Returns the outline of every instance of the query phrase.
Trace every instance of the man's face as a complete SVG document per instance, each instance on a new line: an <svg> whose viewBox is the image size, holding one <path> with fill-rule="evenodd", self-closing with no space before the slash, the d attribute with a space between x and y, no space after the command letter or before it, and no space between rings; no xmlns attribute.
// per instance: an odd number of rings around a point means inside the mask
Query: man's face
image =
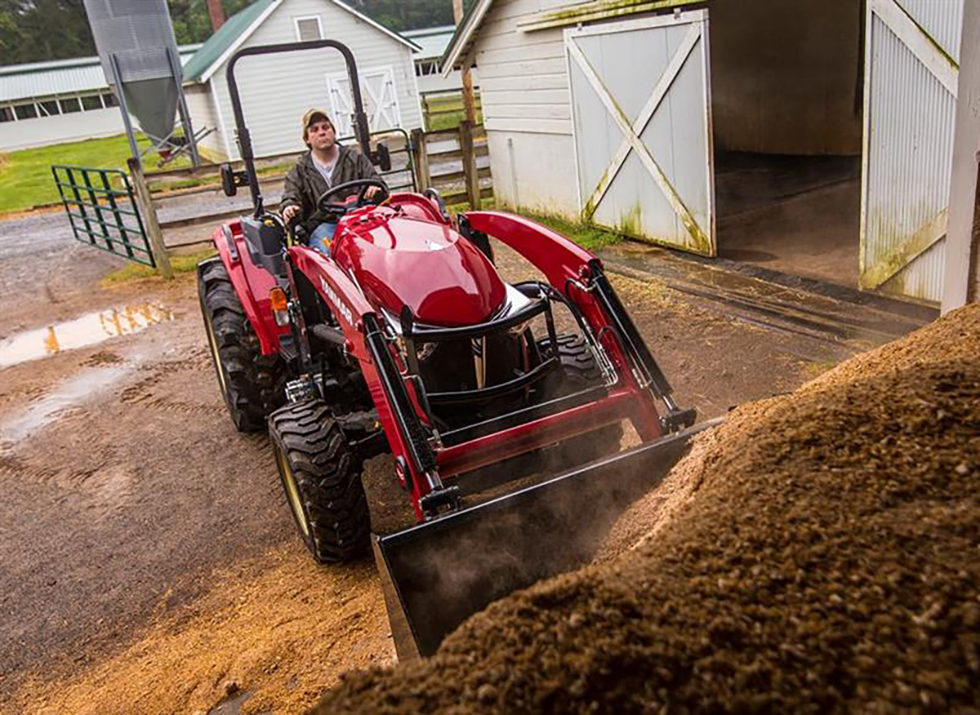
<svg viewBox="0 0 980 715"><path fill-rule="evenodd" d="M323 150L328 150L335 144L335 130L329 121L321 120L316 121L309 125L308 130L308 140L310 144L314 149Z"/></svg>

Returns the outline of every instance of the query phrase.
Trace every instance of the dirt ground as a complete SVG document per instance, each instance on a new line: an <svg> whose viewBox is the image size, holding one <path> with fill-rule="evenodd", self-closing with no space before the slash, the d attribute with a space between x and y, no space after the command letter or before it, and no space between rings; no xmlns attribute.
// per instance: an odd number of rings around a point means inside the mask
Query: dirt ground
<svg viewBox="0 0 980 715"><path fill-rule="evenodd" d="M238 435L223 408L207 352L192 275L167 284L154 280L107 289L96 288L97 278L120 264L116 259L73 244L37 259L21 257L0 267L0 341L38 328L38 340L52 344L48 326L96 311L101 324L134 321L141 330L0 369L0 613L0 712L146 713L297 712L310 705L348 669L388 663L392 657L391 640L372 563L340 568L317 568L299 544L278 483L266 437ZM704 418L723 414L733 405L791 390L860 346L841 343L810 360L801 359L797 336L726 316L646 275L624 271L611 279L675 387L678 403L696 406ZM395 488L387 458L372 460L365 474L373 516L404 512L403 494ZM505 276L526 271L511 254L500 252ZM138 317L150 311L163 319L144 327Z"/></svg>
<svg viewBox="0 0 980 715"><path fill-rule="evenodd" d="M980 362L980 305L970 305L900 342L849 362L791 394L747 404L734 412L707 446L677 467L681 481L690 481L688 492L674 488L663 500L680 508L675 512L650 502L649 538L619 558L549 580L494 603L451 634L431 660L351 674L321 702L315 713L512 712L976 712L980 705L980 564L976 552L980 537Z"/></svg>

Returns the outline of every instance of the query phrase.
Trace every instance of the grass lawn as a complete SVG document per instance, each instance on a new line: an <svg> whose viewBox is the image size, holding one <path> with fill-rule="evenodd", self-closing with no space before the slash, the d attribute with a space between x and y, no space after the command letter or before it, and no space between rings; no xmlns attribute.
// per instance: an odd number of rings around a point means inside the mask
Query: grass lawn
<svg viewBox="0 0 980 715"><path fill-rule="evenodd" d="M30 209L34 206L60 201L60 197L50 169L52 164L57 164L110 169L125 169L126 160L130 155L128 140L124 134L112 137L93 139L15 151L0 155L0 212ZM167 166L168 169L189 166L190 162L185 156ZM141 135L137 142L141 149L149 145L149 139Z"/></svg>
<svg viewBox="0 0 980 715"><path fill-rule="evenodd" d="M432 97L424 99L428 117L428 131L436 131L457 128L464 118L464 107L461 93L444 97ZM477 98L476 107L478 124L482 123L482 108L479 98Z"/></svg>
<svg viewBox="0 0 980 715"><path fill-rule="evenodd" d="M154 269L142 264L133 263L108 274L99 281L99 286L103 288L141 280L152 279L161 280ZM170 261L175 275L196 271L197 263L217 254L214 249L207 249L202 251L189 254L170 254Z"/></svg>

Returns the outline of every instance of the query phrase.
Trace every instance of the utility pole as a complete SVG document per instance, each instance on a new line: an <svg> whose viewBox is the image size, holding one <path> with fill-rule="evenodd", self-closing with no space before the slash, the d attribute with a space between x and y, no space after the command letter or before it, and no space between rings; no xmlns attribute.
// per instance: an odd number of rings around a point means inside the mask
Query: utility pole
<svg viewBox="0 0 980 715"><path fill-rule="evenodd" d="M212 30L215 32L224 24L226 18L225 17L222 4L222 0L207 0L207 3Z"/></svg>
<svg viewBox="0 0 980 715"><path fill-rule="evenodd" d="M466 121L470 122L471 126L477 124L474 93L470 68L472 63L469 57L463 59L462 76L462 89L465 117ZM454 21L458 30L463 18L463 0L453 0L453 9Z"/></svg>

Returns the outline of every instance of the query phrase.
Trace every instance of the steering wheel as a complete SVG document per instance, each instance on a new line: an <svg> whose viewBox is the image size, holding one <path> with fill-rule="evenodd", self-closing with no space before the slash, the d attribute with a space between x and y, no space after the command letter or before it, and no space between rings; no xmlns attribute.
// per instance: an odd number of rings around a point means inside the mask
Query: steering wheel
<svg viewBox="0 0 980 715"><path fill-rule="evenodd" d="M318 210L331 214L342 216L349 210L371 204L378 204L388 198L390 193L385 183L379 179L359 179L334 186L322 194L317 201ZM328 200L335 195L353 190L357 188L356 200L353 204L349 203ZM366 193L371 186L381 190L368 200Z"/></svg>

